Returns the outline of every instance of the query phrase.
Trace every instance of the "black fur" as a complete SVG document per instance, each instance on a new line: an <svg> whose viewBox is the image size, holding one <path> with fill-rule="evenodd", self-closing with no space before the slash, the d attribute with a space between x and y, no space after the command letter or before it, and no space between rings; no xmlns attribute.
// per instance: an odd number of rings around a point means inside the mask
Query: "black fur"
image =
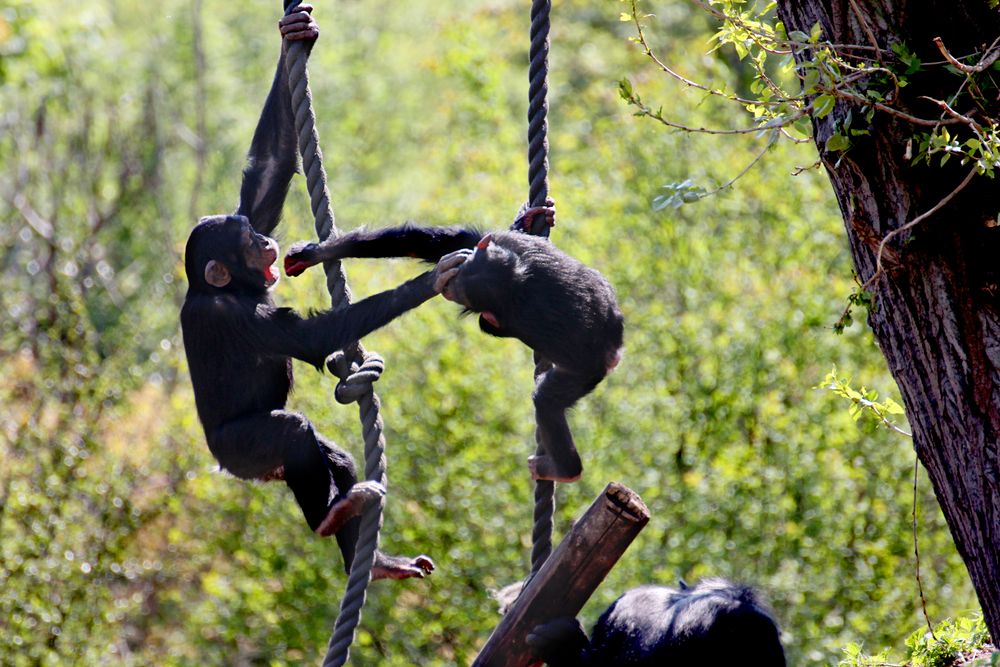
<svg viewBox="0 0 1000 667"><path fill-rule="evenodd" d="M542 444L553 463L541 477L576 478L583 470L564 412L594 388L618 362L623 344L623 320L613 287L599 273L566 254L545 239L515 231L496 232L488 244L480 244L485 235L476 229L456 227L421 227L409 224L397 227L374 230L357 230L322 244L294 245L285 258L285 270L292 276L321 261L351 257L412 257L434 262L451 253L464 253L468 256L444 291L445 296L480 314L480 329L493 336L519 338L551 366L538 380L533 397Z"/></svg>
<svg viewBox="0 0 1000 667"><path fill-rule="evenodd" d="M181 313L182 332L199 416L210 449L222 468L243 479L266 478L283 466L285 481L293 492L311 529L317 530L336 501L342 500L358 480L351 455L320 435L304 415L284 410L293 379L292 357L321 368L326 356L385 324L433 296L434 272L427 272L397 288L337 310L302 317L290 309L277 307L271 298L267 270L248 266L248 261L276 261L278 245L264 235L276 227L296 164L296 142L282 51L276 75L253 138L242 183L238 213L204 218L192 231L187 244L185 263L189 287ZM336 533L347 570L352 563L360 520L354 517ZM206 265L213 260L227 266L232 278L228 285L214 286L205 279Z"/></svg>
<svg viewBox="0 0 1000 667"><path fill-rule="evenodd" d="M626 592L601 615L589 640L576 618L560 618L535 628L527 639L537 657L552 667L728 667L735 665L753 665L757 667L784 667L786 663L778 629L775 621L751 588L720 579L707 579L692 587L643 586Z"/></svg>

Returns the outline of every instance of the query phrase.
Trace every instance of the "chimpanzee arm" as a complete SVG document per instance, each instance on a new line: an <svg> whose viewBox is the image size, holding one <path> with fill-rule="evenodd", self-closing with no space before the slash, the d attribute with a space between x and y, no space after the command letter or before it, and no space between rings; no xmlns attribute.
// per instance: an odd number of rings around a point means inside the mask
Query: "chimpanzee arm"
<svg viewBox="0 0 1000 667"><path fill-rule="evenodd" d="M244 169L237 215L245 215L258 233L270 236L279 221L292 177L296 171L298 162L297 138L285 64L288 40L302 40L310 49L318 34L318 28L309 15L313 8L308 5L299 5L299 11L281 20L280 29L285 34L272 86L261 113L248 153L247 164Z"/></svg>
<svg viewBox="0 0 1000 667"><path fill-rule="evenodd" d="M335 239L320 243L296 243L286 252L285 263L286 273L291 276L297 275L309 267L324 261L353 257L364 258L412 257L435 263L443 256L457 250L475 247L484 234L476 229L457 227L423 227L408 223L400 226L376 229L356 229Z"/></svg>
<svg viewBox="0 0 1000 667"><path fill-rule="evenodd" d="M385 325L395 318L436 295L433 285L436 273L428 271L392 290L388 290L342 308L323 312L304 318L287 308L280 308L267 304L259 304L253 311L244 313L245 321L239 327L249 339L249 344L260 353L294 357L320 367L329 354Z"/></svg>

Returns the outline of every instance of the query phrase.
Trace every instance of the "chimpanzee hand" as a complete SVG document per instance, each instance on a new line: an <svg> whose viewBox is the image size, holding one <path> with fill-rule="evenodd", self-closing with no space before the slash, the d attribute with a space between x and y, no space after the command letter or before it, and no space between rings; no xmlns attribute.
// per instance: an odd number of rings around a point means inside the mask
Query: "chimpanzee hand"
<svg viewBox="0 0 1000 667"><path fill-rule="evenodd" d="M458 275L464 262L472 256L474 252L472 249L461 249L443 256L440 260L434 270L435 275L434 286L435 291L442 294L448 300L456 301L456 296L453 290L449 289L449 282Z"/></svg>
<svg viewBox="0 0 1000 667"><path fill-rule="evenodd" d="M303 3L298 6L295 12L281 18L278 24L280 32L284 38L281 48L286 49L289 41L303 41L308 52L319 36L319 26L311 16L313 5Z"/></svg>
<svg viewBox="0 0 1000 667"><path fill-rule="evenodd" d="M307 269L320 261L317 257L320 246L314 242L307 242L303 241L294 243L288 250L284 259L284 266L286 274L291 277L299 275Z"/></svg>
<svg viewBox="0 0 1000 667"><path fill-rule="evenodd" d="M389 579L423 578L430 575L435 570L435 565L429 557L422 554L413 558L409 558L397 556L391 556L378 551L371 575L371 580Z"/></svg>
<svg viewBox="0 0 1000 667"><path fill-rule="evenodd" d="M521 206L510 229L516 231L520 231L526 233L531 233L531 229L535 218L538 214L544 213L546 224L550 227L554 226L555 222L555 202L551 197L547 197L544 206L530 207L527 202Z"/></svg>

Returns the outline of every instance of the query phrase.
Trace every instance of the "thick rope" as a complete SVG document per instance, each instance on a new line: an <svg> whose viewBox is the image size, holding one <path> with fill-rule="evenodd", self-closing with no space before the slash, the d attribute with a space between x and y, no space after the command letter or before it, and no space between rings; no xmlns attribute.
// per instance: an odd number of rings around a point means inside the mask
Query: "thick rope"
<svg viewBox="0 0 1000 667"><path fill-rule="evenodd" d="M528 180L529 188L528 207L544 206L548 197L549 186L548 181L548 133L547 112L549 36L551 0L533 0L531 11L529 63L528 118ZM531 234L548 237L550 228L541 217L537 217L531 229Z"/></svg>
<svg viewBox="0 0 1000 667"><path fill-rule="evenodd" d="M371 383L378 379L384 365L377 355L366 353L360 343L356 342L331 358L328 367L340 380L334 395L342 404L354 400L358 402L364 442L366 479L387 485L383 424L379 412L380 403ZM306 67L308 53L302 42L292 42L288 47L286 62L300 152L315 221L316 233L321 240L340 234L336 228L320 149ZM338 616L323 663L324 667L338 667L346 663L360 618L378 547L384 501L383 497L366 509L362 516L357 548ZM324 264L333 307L348 305L351 297L340 261ZM301 0L286 1L286 14L294 12Z"/></svg>
<svg viewBox="0 0 1000 667"><path fill-rule="evenodd" d="M548 137L547 111L549 35L551 0L533 0L531 8L528 125L528 171L529 193L528 205L534 207L546 205L548 194ZM540 479L536 482L534 494L535 501L532 537L531 574L536 573L552 551L553 520L555 508L555 482ZM550 229L543 216L535 216L530 233L548 237ZM535 354L535 378L550 368L550 364ZM544 454L539 432L536 427L536 455Z"/></svg>

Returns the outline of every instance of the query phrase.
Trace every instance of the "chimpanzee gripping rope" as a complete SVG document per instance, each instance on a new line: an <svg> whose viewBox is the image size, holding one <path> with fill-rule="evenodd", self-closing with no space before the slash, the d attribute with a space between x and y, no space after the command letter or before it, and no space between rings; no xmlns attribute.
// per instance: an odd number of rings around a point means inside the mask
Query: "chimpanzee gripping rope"
<svg viewBox="0 0 1000 667"><path fill-rule="evenodd" d="M554 219L553 207L536 207L525 210L514 223L514 230L486 234L473 228L403 226L369 230L356 230L323 243L295 243L285 256L285 271L291 277L320 262L351 257L412 257L439 263L437 288L447 298L464 306L466 311L478 313L481 331L497 337L516 337L552 364L537 379L533 399L544 454L528 459L533 478L572 483L581 477L582 467L565 414L575 402L592 391L620 361L623 342L623 319L613 288L601 274L559 250L546 239L522 233L538 215L545 215L551 225Z"/></svg>
<svg viewBox="0 0 1000 667"><path fill-rule="evenodd" d="M277 243L267 236L277 225L296 164L296 138L284 62L288 40L301 40L311 46L320 33L307 4L280 21L283 44L275 78L253 138L243 176L239 208L235 214L203 217L187 241L185 264L189 287L181 313L182 330L198 412L210 450L222 468L243 479L265 479L281 468L310 528L322 536L336 535L348 572L354 556L361 511L386 491L376 482L358 482L352 456L319 434L304 415L284 409L292 383L292 357L321 367L327 356L433 297L442 271L429 271L398 287L340 309L302 317L290 309L275 306L270 291L279 279L274 265L279 253ZM372 578L422 577L434 570L432 561L424 555L412 559L377 554Z"/></svg>

